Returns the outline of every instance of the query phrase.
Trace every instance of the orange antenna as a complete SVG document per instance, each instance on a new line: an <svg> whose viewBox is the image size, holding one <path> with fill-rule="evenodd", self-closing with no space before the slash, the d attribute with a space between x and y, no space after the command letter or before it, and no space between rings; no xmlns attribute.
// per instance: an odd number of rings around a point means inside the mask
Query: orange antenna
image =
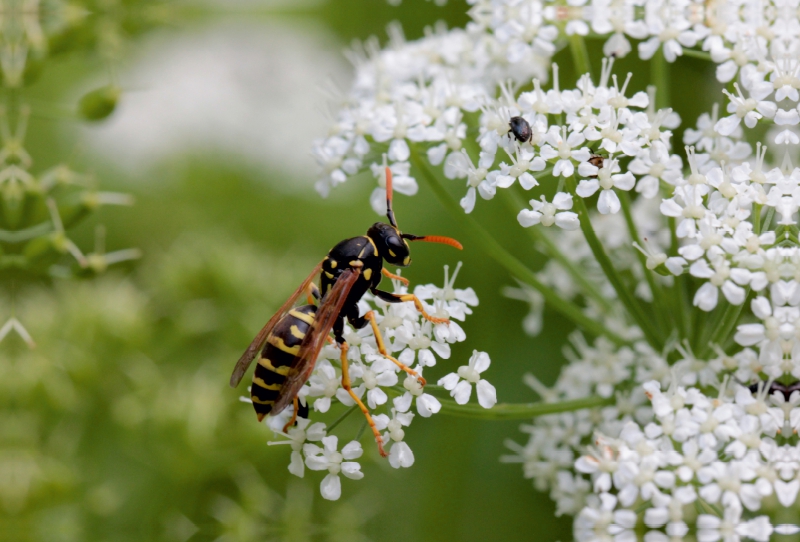
<svg viewBox="0 0 800 542"><path fill-rule="evenodd" d="M389 220L390 224L396 228L398 227L397 223L392 207L393 192L392 181L392 175L391 171L389 167L385 167L386 190L387 212L387 216Z"/></svg>
<svg viewBox="0 0 800 542"><path fill-rule="evenodd" d="M435 243L444 244L451 246L460 250L463 250L463 247L460 242L452 238L441 236L417 236L403 233L402 237L411 241L419 241Z"/></svg>

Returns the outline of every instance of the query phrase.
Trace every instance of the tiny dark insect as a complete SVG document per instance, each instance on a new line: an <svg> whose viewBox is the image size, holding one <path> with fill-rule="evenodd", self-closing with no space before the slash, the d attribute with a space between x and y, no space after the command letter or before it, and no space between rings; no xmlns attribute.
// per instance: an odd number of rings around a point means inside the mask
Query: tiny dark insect
<svg viewBox="0 0 800 542"><path fill-rule="evenodd" d="M768 395L771 395L777 392L781 393L787 402L794 391L800 391L800 380L787 385L774 381L770 383L769 388ZM748 386L748 389L753 393L757 392L767 384L765 381L759 381Z"/></svg>
<svg viewBox="0 0 800 542"><path fill-rule="evenodd" d="M599 169L603 168L605 158L601 155L592 153L588 161L588 162ZM588 178L597 178L597 174L592 175L588 175Z"/></svg>
<svg viewBox="0 0 800 542"><path fill-rule="evenodd" d="M390 355L386 349L375 315L371 310L360 317L358 303L367 291L388 303L412 302L425 319L435 323L450 323L447 319L433 317L425 311L421 301L413 294L395 294L377 289L383 275L409 284L407 280L391 273L383 265L384 261L400 267L408 266L411 261L408 241L422 241L445 244L461 249L461 244L450 238L438 236L417 236L400 232L392 208L392 181L390 169L386 167L387 213L389 224L379 222L370 227L366 235L345 240L337 244L317 266L257 335L237 362L230 380L231 387L237 387L251 363L260 353L251 388L251 397L259 422L267 415L276 416L290 404L294 405L293 417L283 428L284 432L294 423L298 414L307 413L307 405L299 404L297 394L312 373L319 353L326 342L331 342L330 332L341 351L342 385L364 414L376 439L381 456L386 456L382 443L382 438L367 408L351 388L347 357L348 345L343 336L345 318L356 330L371 324L379 352L425 386L425 381L419 374ZM306 294L309 304L295 307L295 303ZM320 289L312 282L320 273Z"/></svg>
<svg viewBox="0 0 800 542"><path fill-rule="evenodd" d="M509 133L513 133L514 137L519 141L523 143L530 141L532 137L532 129L527 120L520 116L515 116L510 119L509 124L510 128Z"/></svg>

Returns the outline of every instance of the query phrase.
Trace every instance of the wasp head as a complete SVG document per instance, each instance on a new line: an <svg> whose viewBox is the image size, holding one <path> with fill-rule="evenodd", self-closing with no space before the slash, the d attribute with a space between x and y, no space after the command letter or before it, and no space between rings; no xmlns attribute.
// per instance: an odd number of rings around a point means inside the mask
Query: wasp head
<svg viewBox="0 0 800 542"><path fill-rule="evenodd" d="M422 241L446 244L461 249L461 244L450 238L439 236L419 236L403 233L399 230L392 206L392 200L393 194L391 169L385 167L387 198L387 217L390 223L376 223L368 230L367 235L375 244L381 257L390 264L401 267L408 266L411 262L409 245L407 241Z"/></svg>
<svg viewBox="0 0 800 542"><path fill-rule="evenodd" d="M367 235L372 239L376 246L381 257L392 265L403 267L408 266L411 262L409 246L403 234L393 225L377 222L368 230Z"/></svg>

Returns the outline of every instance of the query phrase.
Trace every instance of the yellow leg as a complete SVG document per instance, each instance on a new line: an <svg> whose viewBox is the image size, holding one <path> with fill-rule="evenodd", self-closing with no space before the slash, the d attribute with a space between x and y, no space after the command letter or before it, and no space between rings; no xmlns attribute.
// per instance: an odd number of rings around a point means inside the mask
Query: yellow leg
<svg viewBox="0 0 800 542"><path fill-rule="evenodd" d="M296 421L298 413L298 398L294 396L293 403L294 409L291 420L283 427L283 433L286 433L291 426L293 426Z"/></svg>
<svg viewBox="0 0 800 542"><path fill-rule="evenodd" d="M376 341L379 352L385 357L393 362L401 369L418 380L423 387L427 384L424 378L416 372L389 354L385 347L385 345L375 317L374 311L369 311L363 316L370 322Z"/></svg>
<svg viewBox="0 0 800 542"><path fill-rule="evenodd" d="M409 284L409 280L398 275L396 275L392 273L385 268L382 268L382 274L388 278L391 279L398 280L406 286L410 285Z"/></svg>
<svg viewBox="0 0 800 542"><path fill-rule="evenodd" d="M314 304L316 299L319 299L320 296L318 287L313 282L308 285L307 289L307 302L309 305Z"/></svg>
<svg viewBox="0 0 800 542"><path fill-rule="evenodd" d="M341 345L342 384L343 387L357 404L365 416L368 423L375 437L378 447L378 451L382 457L387 457L388 454L384 451L381 435L376 426L367 408L354 392L351 390L351 382L349 376L349 367L347 359L347 353L349 348L346 342Z"/></svg>
<svg viewBox="0 0 800 542"><path fill-rule="evenodd" d="M422 315L426 319L432 322L437 324L441 323L448 324L450 319L434 317L428 314L424 309L422 303L416 295L412 294L397 294L397 297L406 302L410 301L413 302L416 308Z"/></svg>

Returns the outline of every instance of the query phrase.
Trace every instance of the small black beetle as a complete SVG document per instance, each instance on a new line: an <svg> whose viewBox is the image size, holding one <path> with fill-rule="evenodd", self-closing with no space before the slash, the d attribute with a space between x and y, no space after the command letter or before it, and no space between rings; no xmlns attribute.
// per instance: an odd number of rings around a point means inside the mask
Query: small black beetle
<svg viewBox="0 0 800 542"><path fill-rule="evenodd" d="M513 133L514 137L519 141L523 143L530 141L532 137L532 130L530 124L522 116L516 116L511 118L509 124L510 128L509 133Z"/></svg>

